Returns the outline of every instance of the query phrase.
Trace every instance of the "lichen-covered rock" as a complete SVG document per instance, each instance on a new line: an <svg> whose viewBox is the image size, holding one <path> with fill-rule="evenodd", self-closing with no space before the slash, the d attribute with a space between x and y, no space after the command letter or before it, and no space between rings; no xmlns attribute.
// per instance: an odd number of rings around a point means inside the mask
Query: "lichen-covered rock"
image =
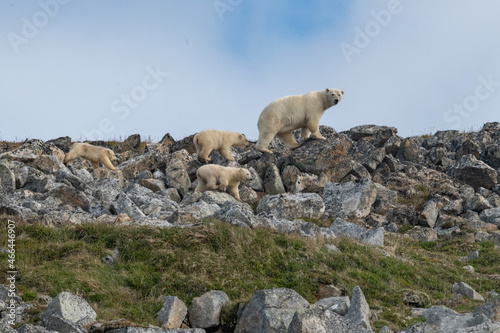
<svg viewBox="0 0 500 333"><path fill-rule="evenodd" d="M295 165L289 165L285 167L282 173L282 177L283 183L287 191L292 193L305 192L314 192L319 193L323 191L324 186L330 182L327 176L323 172L319 175L309 174L301 172Z"/></svg>
<svg viewBox="0 0 500 333"><path fill-rule="evenodd" d="M476 301L480 301L484 302L485 301L483 297L483 296L478 293L470 286L464 282L459 282L454 284L452 288L452 292L456 294L460 294L472 300Z"/></svg>
<svg viewBox="0 0 500 333"><path fill-rule="evenodd" d="M373 245L384 246L384 228L379 228L372 230L368 230L361 227L353 223L349 223L341 218L336 218L334 222L331 224L330 229L336 235L339 237L346 237L357 240L361 241L368 244Z"/></svg>
<svg viewBox="0 0 500 333"><path fill-rule="evenodd" d="M420 220L420 224L425 227L432 228L434 228L436 222L439 214L439 209L435 201L428 201L423 210L420 214L419 218Z"/></svg>
<svg viewBox="0 0 500 333"><path fill-rule="evenodd" d="M239 226L252 228L264 226L270 225L267 219L259 216L255 216L252 210L247 206L245 206L240 203L236 203L228 201L221 205L219 210L215 213L214 217L231 224Z"/></svg>
<svg viewBox="0 0 500 333"><path fill-rule="evenodd" d="M166 189L165 183L163 180L157 179L144 179L141 181L141 185L149 189L154 192L161 191Z"/></svg>
<svg viewBox="0 0 500 333"><path fill-rule="evenodd" d="M16 182L14 173L10 170L9 166L6 163L0 162L0 191L10 192L15 190L16 188Z"/></svg>
<svg viewBox="0 0 500 333"><path fill-rule="evenodd" d="M309 306L309 303L301 296L293 290L284 288L274 288L276 289L261 290L257 291L252 298L243 311L235 329L235 333L267 333L271 332L282 333L286 333L296 311L301 310Z"/></svg>
<svg viewBox="0 0 500 333"><path fill-rule="evenodd" d="M473 314L475 316L483 315L487 317L485 318L491 319L491 320L496 322L500 322L500 295L499 297L498 295L487 302L475 308L474 307Z"/></svg>
<svg viewBox="0 0 500 333"><path fill-rule="evenodd" d="M280 218L291 220L299 218L307 218L318 219L322 217L325 210L325 205L321 196L315 193L296 193L298 194L267 195L262 198L256 209L257 213L263 213Z"/></svg>
<svg viewBox="0 0 500 333"><path fill-rule="evenodd" d="M32 163L32 166L45 173L50 174L54 174L58 171L65 168L64 164L60 161L54 156L45 155L41 155L36 157Z"/></svg>
<svg viewBox="0 0 500 333"><path fill-rule="evenodd" d="M73 187L65 185L62 185L47 193L47 196L55 197L60 199L63 203L69 205L73 207L79 207L88 212L90 208L91 198L83 192L79 191Z"/></svg>
<svg viewBox="0 0 500 333"><path fill-rule="evenodd" d="M166 157L169 151L167 146L160 145L153 150L152 150L142 155L137 156L130 159L122 163L118 167L122 172L124 179L132 179L137 177L142 171L147 170L154 170L162 168L166 165Z"/></svg>
<svg viewBox="0 0 500 333"><path fill-rule="evenodd" d="M379 147L383 146L390 138L396 136L398 130L394 127L381 126L373 125L361 125L352 128L349 130L349 134L354 141L358 141L363 138L368 142L372 143L374 146Z"/></svg>
<svg viewBox="0 0 500 333"><path fill-rule="evenodd" d="M48 154L50 151L47 145L42 141L37 139L33 139L25 142L19 147L11 151L0 154L0 159L6 159L10 161L31 162L40 155L44 154Z"/></svg>
<svg viewBox="0 0 500 333"><path fill-rule="evenodd" d="M172 214L172 216L167 220L172 223L185 223L194 222L206 218L211 217L221 208L216 204L209 204L203 201L200 201L184 207L181 207Z"/></svg>
<svg viewBox="0 0 500 333"><path fill-rule="evenodd" d="M264 190L266 194L273 195L281 194L286 192L279 171L277 167L273 164L268 167L266 171L263 184L264 184Z"/></svg>
<svg viewBox="0 0 500 333"><path fill-rule="evenodd" d="M84 299L68 292L63 292L54 297L42 316L42 318L45 328L49 330L55 330L61 332L61 326L66 326L66 321L72 324L88 324L94 322L97 316L96 313Z"/></svg>
<svg viewBox="0 0 500 333"><path fill-rule="evenodd" d="M349 160L346 158L353 147L353 143L346 135L340 134L336 134L329 138L325 141L321 140L311 140L307 141L299 147L293 150L290 156L293 160L293 164L302 172L319 175L323 173L332 181L339 181L347 175L351 169L347 168L340 162Z"/></svg>
<svg viewBox="0 0 500 333"><path fill-rule="evenodd" d="M180 328L187 314L188 309L184 303L176 296L166 296L164 304L162 308L157 314L157 318L161 323L163 328L168 328L166 329L175 328Z"/></svg>
<svg viewBox="0 0 500 333"><path fill-rule="evenodd" d="M351 299L351 304L347 313L345 317L364 328L371 331L370 318L370 309L365 297L362 291L358 285L352 290Z"/></svg>
<svg viewBox="0 0 500 333"><path fill-rule="evenodd" d="M220 325L220 316L222 309L222 307L230 303L228 296L222 291L217 290L215 291L210 291L204 294L199 297L195 297L188 309L189 322L193 328L211 328Z"/></svg>
<svg viewBox="0 0 500 333"><path fill-rule="evenodd" d="M498 182L497 177L497 172L485 163L476 159L473 155L464 155L459 161L448 169L447 174L464 183L471 186L476 190L480 187L483 187L487 189L491 189Z"/></svg>
<svg viewBox="0 0 500 333"><path fill-rule="evenodd" d="M130 218L135 219L141 218L146 216L128 196L124 193L120 193L116 199L110 204L110 208L111 212L117 215L122 214L127 214Z"/></svg>
<svg viewBox="0 0 500 333"><path fill-rule="evenodd" d="M288 333L327 333L331 332L340 333L369 333L373 331L370 329L366 329L355 323L346 317L344 317L327 308L319 307L310 307L312 308L297 311L294 315L289 327Z"/></svg>
<svg viewBox="0 0 500 333"><path fill-rule="evenodd" d="M322 299L318 301L314 304L316 307L322 307L322 308L330 310L342 316L346 315L350 307L350 302L349 297L346 296L342 297L330 297Z"/></svg>
<svg viewBox="0 0 500 333"><path fill-rule="evenodd" d="M376 200L377 192L376 186L374 184L370 179L364 179L340 184L336 183L330 183L325 186L323 193L323 199L325 203L325 214L330 217L339 217L343 218L352 216L358 218L365 218L370 212L371 207Z"/></svg>
<svg viewBox="0 0 500 333"><path fill-rule="evenodd" d="M499 227L500 229L500 207L497 207L488 209L482 211L479 216L482 221L493 224Z"/></svg>

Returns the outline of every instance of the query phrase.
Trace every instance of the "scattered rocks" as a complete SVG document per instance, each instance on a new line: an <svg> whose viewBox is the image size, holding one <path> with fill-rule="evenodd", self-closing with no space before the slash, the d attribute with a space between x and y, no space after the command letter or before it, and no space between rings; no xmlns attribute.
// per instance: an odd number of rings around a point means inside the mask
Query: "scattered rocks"
<svg viewBox="0 0 500 333"><path fill-rule="evenodd" d="M95 169L85 161L76 161L68 168L60 162L72 143L68 137L49 141L31 140L0 154L0 214L14 216L29 223L40 222L54 227L92 222L170 227L189 227L207 218L214 218L244 228L268 228L274 232L330 239L346 237L375 246L384 246L384 232L404 232L406 236L423 241L466 236L469 241L492 241L500 247L500 196L499 171L500 123L488 123L478 132L441 131L426 137L400 138L395 128L372 125L357 126L343 133L337 133L331 128L322 126L321 131L327 140L308 140L292 152L278 141L273 142L276 154L263 154L251 148L235 151L236 161L232 165L248 168L253 179L240 185L240 195L245 203L238 202L230 195L216 191L195 194L196 171L200 164L193 153L192 136L176 142L167 134L162 143L141 145L139 134L132 136L112 147L118 157L120 171L114 172L101 168ZM351 304L337 300L325 299L311 305L297 294L287 289L259 290L243 312L236 328L241 332L263 332L269 330L296 332L320 331L359 332L369 329L370 313L361 291L355 288ZM472 314L458 314L443 308L428 309L422 312L427 321L409 328L405 332L420 330L450 332L497 330L498 300L485 303ZM199 332L216 330L220 302L211 300L199 307L207 311L198 328L180 328L187 310L179 299L172 296L166 299L161 318L163 329L123 327L123 332L159 332L167 330ZM41 319L51 321L53 329L79 332L96 317L86 316L78 319L65 314L62 310L44 314ZM468 298L481 301L481 296L463 282L453 285L453 292ZM329 228L320 227L308 220L326 221L335 219ZM404 303L413 306L423 306L422 302L409 295ZM117 257L110 254L102 260L111 266ZM189 321L196 322L196 310L190 310ZM26 325L22 329L27 332L40 330ZM50 308L66 296L57 296ZM215 155L214 163L227 163ZM339 250L329 243L327 249L333 252ZM99 145L112 146L104 142L94 142ZM476 258L469 255L464 261Z"/></svg>

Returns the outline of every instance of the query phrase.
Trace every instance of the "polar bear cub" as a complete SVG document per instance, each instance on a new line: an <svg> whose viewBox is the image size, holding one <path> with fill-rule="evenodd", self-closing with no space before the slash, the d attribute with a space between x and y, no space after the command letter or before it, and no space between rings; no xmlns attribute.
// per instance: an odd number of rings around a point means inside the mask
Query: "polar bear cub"
<svg viewBox="0 0 500 333"><path fill-rule="evenodd" d="M250 180L252 177L249 170L242 168L228 167L212 164L209 164L199 167L196 173L198 181L198 186L196 187L196 191L203 192L209 190L219 189L221 191L226 191L227 188L230 194L234 196L237 200L241 201L238 188L240 181Z"/></svg>
<svg viewBox="0 0 500 333"><path fill-rule="evenodd" d="M194 144L196 148L197 157L200 162L210 162L209 154L214 150L218 151L222 156L228 160L233 161L234 159L230 154L230 148L233 146L244 148L247 146L248 142L245 135L228 131L222 131L211 129L204 130L196 134L193 139Z"/></svg>
<svg viewBox="0 0 500 333"><path fill-rule="evenodd" d="M74 143L69 152L65 156L64 160L64 164L67 166L70 162L79 157L89 160L92 164L93 168L99 168L99 162L100 162L109 169L115 171L119 170L111 163L116 161L116 157L114 152L110 149L102 147L96 146L86 143Z"/></svg>
<svg viewBox="0 0 500 333"><path fill-rule="evenodd" d="M299 146L290 131L301 128L301 136L305 139L312 138L326 140L319 132L319 121L324 112L329 108L339 103L343 96L344 92L337 89L327 89L320 91L314 91L301 95L286 96L275 100L265 107L260 116L258 121L259 137L256 147L259 151L266 152L271 152L268 147L269 143L273 140L275 136L285 142L291 150Z"/></svg>

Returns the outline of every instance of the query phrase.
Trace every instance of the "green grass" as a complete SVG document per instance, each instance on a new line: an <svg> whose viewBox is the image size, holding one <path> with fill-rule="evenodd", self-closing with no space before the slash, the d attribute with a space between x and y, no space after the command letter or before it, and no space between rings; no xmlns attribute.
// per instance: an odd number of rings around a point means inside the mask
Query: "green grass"
<svg viewBox="0 0 500 333"><path fill-rule="evenodd" d="M313 304L320 284L334 284L349 295L354 286L359 285L363 291L371 308L380 310L375 328L388 325L397 331L422 319L409 318L410 307L403 303L403 292L413 290L426 296L425 305L429 306L452 300L451 288L454 282L465 281L483 295L490 289L500 290L500 280L489 278L500 270L499 252L491 242L472 244L462 239L421 243L396 234L387 235L385 250L391 254L388 258L377 249L355 243L347 239L338 239L333 242L342 252L329 253L323 240L314 240L274 233L267 230L247 230L209 219L197 227L187 228L116 227L100 224L92 224L54 229L38 225L16 224L16 263L18 270L17 285L20 296L27 301L36 300L38 295L47 294L53 297L62 291L69 291L85 298L98 314L98 319L103 321L124 318L143 324L157 324L155 317L162 305L160 295L176 295L189 306L193 298L211 290L224 290L233 303L223 311L223 320L226 327L234 327L235 315L239 302L248 302L257 290L279 287L292 288ZM470 262L476 269L476 274L466 273L459 258L475 250L480 250L480 258ZM111 267L101 262L101 258L111 253L116 246L120 252L119 257ZM31 322L39 323L44 307L40 306L31 310ZM0 220L0 244L7 244L6 220ZM469 302L455 304L457 310L470 311L476 304ZM0 268L6 272L7 254L0 254ZM5 283L5 276L1 274L0 283Z"/></svg>

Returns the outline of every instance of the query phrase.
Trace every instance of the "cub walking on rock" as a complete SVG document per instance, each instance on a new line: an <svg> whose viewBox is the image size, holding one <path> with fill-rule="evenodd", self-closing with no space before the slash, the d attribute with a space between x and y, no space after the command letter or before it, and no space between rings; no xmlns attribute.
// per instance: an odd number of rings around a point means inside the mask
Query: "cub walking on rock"
<svg viewBox="0 0 500 333"><path fill-rule="evenodd" d="M218 151L222 156L228 160L233 161L234 159L230 154L230 148L233 146L244 148L247 146L248 142L245 135L228 131L222 131L211 129L204 130L196 134L193 139L194 144L196 148L197 157L200 162L210 162L209 154L214 150Z"/></svg>
<svg viewBox="0 0 500 333"><path fill-rule="evenodd" d="M210 164L199 167L196 173L198 180L198 185L195 190L201 192L218 189L225 192L227 188L230 194L234 196L237 200L241 201L238 188L240 181L250 180L252 177L249 170L243 168L227 167L213 164Z"/></svg>
<svg viewBox="0 0 500 333"><path fill-rule="evenodd" d="M99 162L101 163L109 169L113 171L119 170L111 163L116 161L116 157L114 152L110 149L102 147L96 146L86 143L74 143L71 148L69 152L65 156L64 163L67 167L70 162L79 157L89 160L92 164L93 168L99 168Z"/></svg>
<svg viewBox="0 0 500 333"><path fill-rule="evenodd" d="M329 108L337 104L342 99L344 92L337 89L327 89L323 91L315 91L300 95L286 96L275 100L265 107L260 116L258 121L259 137L256 147L259 151L266 152L271 152L268 147L269 143L273 140L275 136L285 142L291 150L299 146L290 131L301 128L301 136L305 139L312 138L326 140L319 132L319 121L324 112Z"/></svg>

